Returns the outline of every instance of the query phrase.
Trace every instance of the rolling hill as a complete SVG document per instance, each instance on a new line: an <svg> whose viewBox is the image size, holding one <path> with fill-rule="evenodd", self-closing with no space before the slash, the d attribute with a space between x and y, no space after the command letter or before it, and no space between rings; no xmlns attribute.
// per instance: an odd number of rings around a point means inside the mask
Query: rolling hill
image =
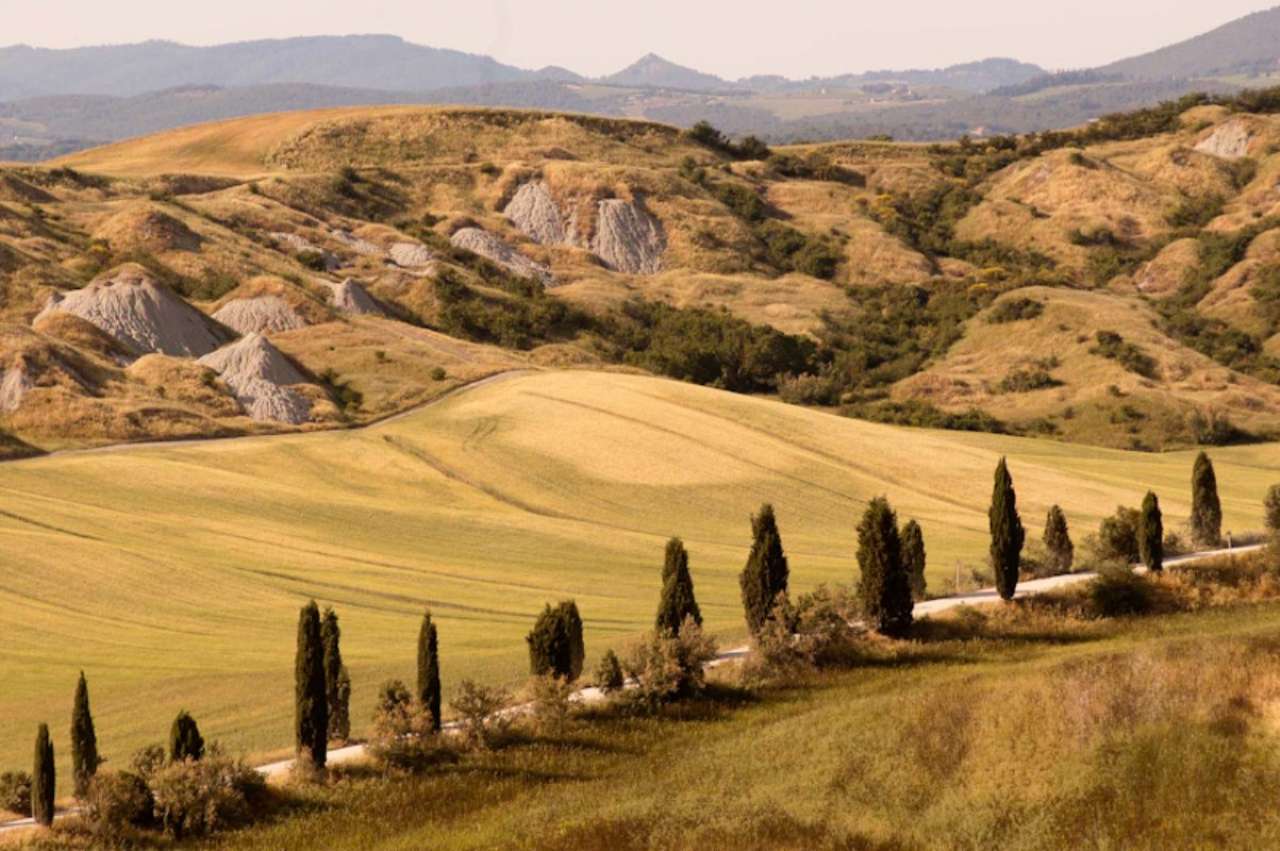
<svg viewBox="0 0 1280 851"><path fill-rule="evenodd" d="M544 602L575 596L585 616L589 659L648 628L656 602L663 544L670 535L683 535L708 627L728 637L742 630L737 578L750 542L749 516L765 500L775 504L796 590L854 579L855 522L867 499L882 494L924 527L935 590L959 568L986 559L986 502L994 462L1007 454L1031 538L1051 501L1062 503L1078 542L1118 503L1133 504L1149 486L1160 491L1169 529L1187 518L1191 455L1090 451L1042 440L897 429L651 377L582 371L537 371L504 375L400 419L359 431L72 453L0 465L0 527L11 544L0 556L9 633L0 673L10 685L0 696L0 766L29 759L26 737L37 720L63 726L77 670L89 675L103 754L122 762L135 747L160 739L178 708L190 709L208 737L247 753L272 749L289 740L294 625L298 606L310 597L335 606L342 616L344 655L354 680L353 717L361 727L383 679L411 676L417 621L429 605L439 626L447 692L466 676L492 682L517 680L525 670L524 635ZM1254 528L1280 458L1280 446L1223 449L1214 453L1228 530Z"/></svg>
<svg viewBox="0 0 1280 851"><path fill-rule="evenodd" d="M1271 187L1280 132L1273 114L1248 112L1252 99L1174 106L1094 125L1078 134L931 147L864 142L801 146L744 156L731 147L660 124L548 112L388 106L271 114L180 129L75 154L49 167L0 169L0 269L9 283L0 310L0 407L16 453L148 438L224 435L363 424L434 396L481 365L622 365L893 422L1045 435L1098 445L1155 450L1266 438L1278 430L1277 327L1270 288L1280 207ZM296 364L312 416L296 424L247 419L234 389L167 351L127 352L146 317L114 317L113 294L137 286L177 294L172 310L238 324L218 339L262 330Z"/></svg>

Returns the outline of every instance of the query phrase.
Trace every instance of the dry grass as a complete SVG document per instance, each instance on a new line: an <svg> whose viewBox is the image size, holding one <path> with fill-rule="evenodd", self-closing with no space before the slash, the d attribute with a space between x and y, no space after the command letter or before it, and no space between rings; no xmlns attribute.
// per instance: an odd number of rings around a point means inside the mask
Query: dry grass
<svg viewBox="0 0 1280 851"><path fill-rule="evenodd" d="M1030 298L1046 305L1038 318L1003 324L988 323L985 312L969 322L964 338L939 361L895 387L896 396L925 399L947 410L964 410L976 405L1002 420L1018 424L1050 416L1059 434L1069 440L1128 447L1134 439L1155 450L1192 443L1191 416L1225 415L1239 427L1264 431L1272 430L1280 413L1280 391L1264 382L1240 376L1158 332L1152 309L1117 294L1029 287L1006 296L1002 300ZM1112 330L1156 360L1156 377L1148 378L1126 369L1120 362L1094 354L1097 330ZM1014 369L1036 369L1043 364L1059 385L1029 392L1004 392L999 385Z"/></svg>

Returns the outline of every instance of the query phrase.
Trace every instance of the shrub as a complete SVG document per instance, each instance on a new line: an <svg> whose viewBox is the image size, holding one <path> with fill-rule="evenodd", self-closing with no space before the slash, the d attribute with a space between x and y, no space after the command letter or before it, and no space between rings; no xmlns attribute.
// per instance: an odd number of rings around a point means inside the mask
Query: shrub
<svg viewBox="0 0 1280 851"><path fill-rule="evenodd" d="M0 774L0 809L23 816L31 816L32 790L32 777L29 773L21 771L8 771Z"/></svg>
<svg viewBox="0 0 1280 851"><path fill-rule="evenodd" d="M1050 567L1055 573L1062 574L1070 571L1074 560L1074 546L1071 540L1065 515L1061 508L1055 504L1049 509L1046 520L1043 541L1049 557Z"/></svg>
<svg viewBox="0 0 1280 851"><path fill-rule="evenodd" d="M1022 369L1016 369L1011 371L1003 378L998 386L998 390L1003 393L1025 393L1058 386L1062 383L1053 378L1047 370L1037 368L1028 370Z"/></svg>
<svg viewBox="0 0 1280 851"><path fill-rule="evenodd" d="M1156 361L1135 345L1124 340L1122 336L1113 331L1101 330L1095 334L1096 345L1090 349L1090 353L1116 361L1129 371L1150 379L1158 378L1158 371Z"/></svg>
<svg viewBox="0 0 1280 851"><path fill-rule="evenodd" d="M1136 509L1119 506L1113 515L1102 520L1098 532L1099 554L1105 559L1122 561L1127 565L1139 560L1138 532L1141 518L1140 512Z"/></svg>
<svg viewBox="0 0 1280 851"><path fill-rule="evenodd" d="M655 711L665 702L699 693L705 685L705 665L716 657L716 646L714 640L704 635L700 627L690 619L683 624L678 635L651 632L630 648L623 666L628 676L635 681L636 687L625 693L635 705L649 711Z"/></svg>
<svg viewBox="0 0 1280 851"><path fill-rule="evenodd" d="M116 837L131 827L141 827L150 823L153 817L154 801L147 781L137 774L128 772L110 772L95 775L88 785L85 801L85 811L95 833L100 837Z"/></svg>
<svg viewBox="0 0 1280 851"><path fill-rule="evenodd" d="M572 697L575 690L573 684L551 675L533 678L531 686L532 705L531 709L533 724L538 731L545 735L561 736L568 729L573 709Z"/></svg>
<svg viewBox="0 0 1280 851"><path fill-rule="evenodd" d="M133 754L130 763L133 772L148 782L167 762L166 752L164 746L159 744L153 744L140 749Z"/></svg>
<svg viewBox="0 0 1280 851"><path fill-rule="evenodd" d="M993 324L1000 324L1037 318L1044 313L1044 304L1033 299L1021 297L1004 300L997 303L986 316L986 322Z"/></svg>
<svg viewBox="0 0 1280 851"><path fill-rule="evenodd" d="M150 782L156 815L166 832L176 839L210 833L246 821L265 794L265 781L257 770L240 762L217 754L203 760L175 762L158 771Z"/></svg>
<svg viewBox="0 0 1280 851"><path fill-rule="evenodd" d="M299 252L295 255L295 259L303 266L313 271L322 273L327 271L328 267L328 261L326 256L322 251L308 249Z"/></svg>
<svg viewBox="0 0 1280 851"><path fill-rule="evenodd" d="M432 380L437 382L444 381L447 377L447 371L442 367L437 366L432 369L430 375Z"/></svg>
<svg viewBox="0 0 1280 851"><path fill-rule="evenodd" d="M470 748L489 749L501 742L508 732L511 721L510 715L511 697L505 689L482 686L470 680L464 680L459 686L457 696L449 703L459 717L460 730L464 744Z"/></svg>
<svg viewBox="0 0 1280 851"><path fill-rule="evenodd" d="M570 600L562 602L554 608L548 603L526 639L529 648L531 673L535 676L553 675L571 682L577 679L581 672L584 660L584 648L581 619L575 602Z"/></svg>
<svg viewBox="0 0 1280 851"><path fill-rule="evenodd" d="M1273 536L1280 535L1280 485L1272 485L1268 490L1264 502L1265 524L1267 529Z"/></svg>
<svg viewBox="0 0 1280 851"><path fill-rule="evenodd" d="M1108 566L1102 569L1096 578L1090 581L1087 588L1087 594L1093 613L1099 617L1116 617L1145 614L1154 610L1157 597L1152 583L1144 577L1137 575L1127 567Z"/></svg>
<svg viewBox="0 0 1280 851"><path fill-rule="evenodd" d="M602 657L596 671L595 678L595 684L604 694L610 694L622 690L625 684L625 677L619 660L615 652L610 648Z"/></svg>
<svg viewBox="0 0 1280 851"><path fill-rule="evenodd" d="M377 704L367 748L372 757L385 769L415 771L454 759L454 754L438 734L439 729L430 710L419 702L413 700L404 684L398 681L390 681L383 684Z"/></svg>

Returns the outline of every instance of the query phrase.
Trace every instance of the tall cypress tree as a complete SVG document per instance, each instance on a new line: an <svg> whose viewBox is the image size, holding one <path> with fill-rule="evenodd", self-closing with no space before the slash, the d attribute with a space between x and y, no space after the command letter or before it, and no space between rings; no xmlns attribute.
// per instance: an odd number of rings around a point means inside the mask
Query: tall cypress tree
<svg viewBox="0 0 1280 851"><path fill-rule="evenodd" d="M321 634L325 680L326 701L328 713L328 736L333 739L346 740L350 734L349 699L349 676L343 663L340 646L341 630L336 612L330 607L326 607L322 621ZM346 688L342 687L346 674Z"/></svg>
<svg viewBox="0 0 1280 851"><path fill-rule="evenodd" d="M789 571L772 505L764 504L757 515L752 518L753 541L746 565L740 577L740 585L747 624L753 635L758 635L765 623L777 597L787 591Z"/></svg>
<svg viewBox="0 0 1280 851"><path fill-rule="evenodd" d="M417 695L420 705L429 713L433 733L441 730L441 690L439 668L437 626L433 623L429 609L423 615L418 639L417 670Z"/></svg>
<svg viewBox="0 0 1280 851"><path fill-rule="evenodd" d="M1019 573L1021 552L1025 537L1025 532L1016 507L1016 496L1006 460L1002 456L995 471L992 501L989 511L990 547L990 562L995 574L997 589L1001 597L1006 600L1012 599L1016 591Z"/></svg>
<svg viewBox="0 0 1280 851"><path fill-rule="evenodd" d="M1142 504L1138 532L1139 557L1142 562L1150 571L1158 573L1163 569L1163 533L1162 515L1157 495L1149 490Z"/></svg>
<svg viewBox="0 0 1280 851"><path fill-rule="evenodd" d="M918 522L912 518L902 529L901 538L902 561L909 580L913 600L924 600L926 593L926 552L922 530Z"/></svg>
<svg viewBox="0 0 1280 851"><path fill-rule="evenodd" d="M31 805L33 818L36 823L48 827L53 823L56 780L54 750L47 724L40 723L35 742L32 781Z"/></svg>
<svg viewBox="0 0 1280 851"><path fill-rule="evenodd" d="M171 762L180 762L186 760L198 761L204 757L204 741L195 719L185 710L181 710L171 725L169 741L169 758Z"/></svg>
<svg viewBox="0 0 1280 851"><path fill-rule="evenodd" d="M86 795L89 783L101 762L97 748L96 733L90 709L86 678L81 670L76 688L74 698L70 740L75 796L82 798Z"/></svg>
<svg viewBox="0 0 1280 851"><path fill-rule="evenodd" d="M325 766L327 756L328 710L320 616L319 608L313 600L300 610L295 661L295 743L298 756L309 760L311 765L318 769Z"/></svg>
<svg viewBox="0 0 1280 851"><path fill-rule="evenodd" d="M858 588L864 614L868 622L885 635L902 635L908 630L912 622L913 605L910 579L903 562L896 516L885 497L879 497L870 502L858 527L858 546L857 557L860 569Z"/></svg>
<svg viewBox="0 0 1280 851"><path fill-rule="evenodd" d="M1205 452L1201 450L1194 462L1192 477L1192 498L1191 527L1193 539L1202 546L1215 547L1220 545L1222 512L1217 487L1216 476L1212 462Z"/></svg>
<svg viewBox="0 0 1280 851"><path fill-rule="evenodd" d="M663 572L663 582L655 626L658 631L678 635L681 626L686 618L690 617L700 626L703 621L696 601L691 575L688 564L688 554L680 538L673 538L667 543Z"/></svg>
<svg viewBox="0 0 1280 851"><path fill-rule="evenodd" d="M1070 538L1067 520L1061 508L1055 504L1048 511L1043 537L1043 541L1055 573L1066 573L1070 571L1074 560L1074 546Z"/></svg>

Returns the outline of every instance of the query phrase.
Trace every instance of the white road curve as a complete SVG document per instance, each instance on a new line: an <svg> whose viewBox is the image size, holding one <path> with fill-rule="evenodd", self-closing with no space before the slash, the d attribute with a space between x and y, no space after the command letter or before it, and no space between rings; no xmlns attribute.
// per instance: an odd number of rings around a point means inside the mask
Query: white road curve
<svg viewBox="0 0 1280 851"><path fill-rule="evenodd" d="M996 589L990 588L964 594L930 600L916 604L912 613L917 617L940 613L961 607L992 604L1001 600ZM1037 595L1090 581L1099 574L1092 572L1081 572L1019 582L1015 597L1020 598ZM1248 554L1264 549L1265 543L1207 551L1169 557L1164 561L1167 567L1227 556ZM347 765L362 762L368 758L367 748L360 743L328 751L328 765ZM293 768L294 759L287 759L256 767L267 780L283 780ZM713 668L747 657L751 645L741 645L720 652L707 667ZM606 696L598 687L588 687L574 693L570 700L577 703L592 704L603 702ZM29 818L0 823L0 833L35 827L34 821ZM525 703L503 711L511 718L532 712L532 704ZM443 725L444 733L457 733L462 725L455 721ZM72 808L57 813L57 819L79 814L80 808ZM498 380L501 374L486 380Z"/></svg>

